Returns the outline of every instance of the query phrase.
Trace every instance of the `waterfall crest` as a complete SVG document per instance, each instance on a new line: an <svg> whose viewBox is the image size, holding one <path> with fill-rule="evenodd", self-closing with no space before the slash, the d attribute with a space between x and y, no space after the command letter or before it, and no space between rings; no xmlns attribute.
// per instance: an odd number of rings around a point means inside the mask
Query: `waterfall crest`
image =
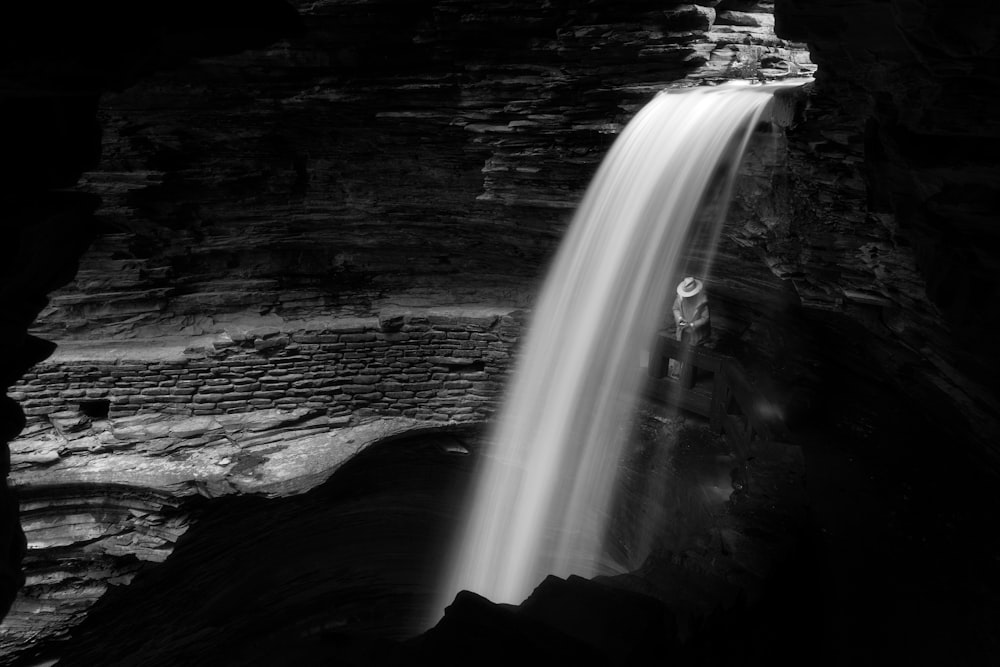
<svg viewBox="0 0 1000 667"><path fill-rule="evenodd" d="M650 349L656 329L673 300L678 261L705 192L723 169L732 179L753 130L773 96L773 86L726 86L662 92L640 110L620 134L599 168L577 210L543 287L489 448L480 463L464 529L440 592L439 613L461 589L471 590L499 603L520 603L547 574L592 576L615 569L602 555L602 541L631 406L644 378L638 367L639 350Z"/></svg>

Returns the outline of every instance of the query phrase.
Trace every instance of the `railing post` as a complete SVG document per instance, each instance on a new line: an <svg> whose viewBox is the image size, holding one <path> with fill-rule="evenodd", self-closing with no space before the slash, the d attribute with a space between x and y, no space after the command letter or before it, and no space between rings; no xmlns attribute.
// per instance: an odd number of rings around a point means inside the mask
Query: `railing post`
<svg viewBox="0 0 1000 667"><path fill-rule="evenodd" d="M689 349L685 348L681 355L684 359L681 370L680 383L684 389L692 389L696 384L697 367L695 364L694 356Z"/></svg>
<svg viewBox="0 0 1000 667"><path fill-rule="evenodd" d="M647 372L651 377L658 378L663 378L668 374L669 358L666 345L662 335L658 335L655 340L650 355L649 363Z"/></svg>

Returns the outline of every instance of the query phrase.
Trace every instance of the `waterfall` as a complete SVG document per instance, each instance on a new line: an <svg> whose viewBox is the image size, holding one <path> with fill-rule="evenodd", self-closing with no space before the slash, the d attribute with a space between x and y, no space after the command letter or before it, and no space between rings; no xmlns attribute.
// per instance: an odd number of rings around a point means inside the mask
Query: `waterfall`
<svg viewBox="0 0 1000 667"><path fill-rule="evenodd" d="M438 613L464 588L499 603L520 603L547 574L592 576L615 569L602 555L602 540L634 396L642 389L643 375L638 366L639 351L651 349L657 327L673 300L678 262L706 190L718 184L721 171L728 191L750 136L773 96L774 86L744 84L659 92L625 127L600 166L580 204L550 270L533 315L500 416L478 470L466 524L440 592Z"/></svg>

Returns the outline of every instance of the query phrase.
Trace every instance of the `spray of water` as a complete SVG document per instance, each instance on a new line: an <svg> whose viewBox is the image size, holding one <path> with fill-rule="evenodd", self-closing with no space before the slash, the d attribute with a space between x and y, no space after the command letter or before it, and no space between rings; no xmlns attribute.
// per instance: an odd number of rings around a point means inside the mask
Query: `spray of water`
<svg viewBox="0 0 1000 667"><path fill-rule="evenodd" d="M616 569L603 555L602 543L631 404L644 380L637 366L640 350L650 349L659 322L672 301L678 261L706 189L723 173L734 174L751 133L772 98L772 87L743 85L660 93L635 116L614 143L586 192L553 263L535 311L495 432L478 471L467 520L438 598L437 615L461 589L471 590L499 603L520 603L547 574L591 576Z"/></svg>

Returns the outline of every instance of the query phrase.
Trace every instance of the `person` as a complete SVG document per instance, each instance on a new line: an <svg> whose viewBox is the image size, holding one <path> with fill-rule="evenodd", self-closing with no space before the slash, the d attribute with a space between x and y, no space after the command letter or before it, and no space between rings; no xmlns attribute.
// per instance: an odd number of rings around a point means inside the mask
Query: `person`
<svg viewBox="0 0 1000 667"><path fill-rule="evenodd" d="M675 336L678 341L692 345L700 345L706 342L711 334L710 315L708 300L703 288L703 282L693 277L687 276L679 283L676 290L677 296L673 305L673 314L676 326ZM677 378L681 374L684 365L680 361L670 360L669 369L670 376ZM692 383L694 377L689 372L694 369L688 369L687 385Z"/></svg>
<svg viewBox="0 0 1000 667"><path fill-rule="evenodd" d="M699 345L704 343L711 334L709 304L703 288L702 281L690 276L683 279L677 287L677 296L673 305L673 313L676 325L676 340L693 345Z"/></svg>

